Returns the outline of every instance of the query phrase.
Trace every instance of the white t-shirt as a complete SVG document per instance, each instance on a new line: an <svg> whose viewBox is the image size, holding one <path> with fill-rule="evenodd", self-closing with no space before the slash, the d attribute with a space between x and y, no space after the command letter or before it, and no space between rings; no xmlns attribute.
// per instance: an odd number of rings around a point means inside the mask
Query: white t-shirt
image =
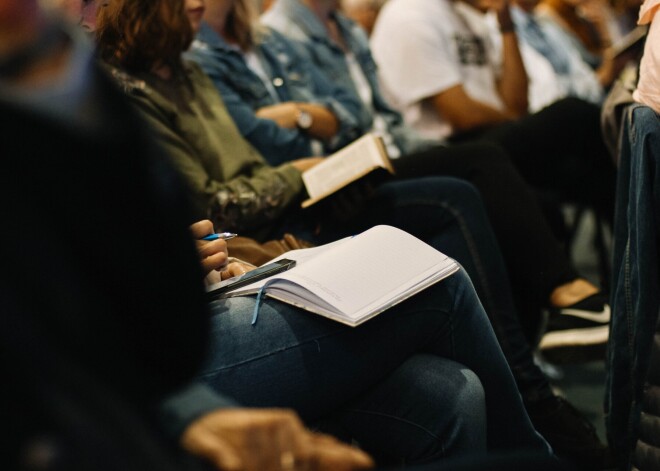
<svg viewBox="0 0 660 471"><path fill-rule="evenodd" d="M457 85L462 85L469 97L501 110L506 109L496 89L496 78L501 68L501 61L491 43L487 25L480 12L461 2L453 2L449 0L389 0L381 11L371 37L372 52L379 67L379 76L384 92L391 102L403 115L406 122L428 138L445 138L454 133L450 124L440 116L430 104L423 100Z"/></svg>
<svg viewBox="0 0 660 471"><path fill-rule="evenodd" d="M396 144L392 135L387 128L387 124L383 116L377 113L373 105L373 95L371 87L358 62L355 56L352 52L346 52L345 55L350 75L356 87L359 96L364 105L369 109L373 117L373 121L371 131L381 136L384 144L391 159L398 158L401 156L401 152Z"/></svg>
<svg viewBox="0 0 660 471"><path fill-rule="evenodd" d="M646 0L640 9L639 24L646 24L651 23L647 37L643 54L640 65L639 80L636 89L633 94L634 100L652 108L656 113L660 113L660 48L658 47L660 36L660 21L655 20L656 13L660 10L660 0Z"/></svg>

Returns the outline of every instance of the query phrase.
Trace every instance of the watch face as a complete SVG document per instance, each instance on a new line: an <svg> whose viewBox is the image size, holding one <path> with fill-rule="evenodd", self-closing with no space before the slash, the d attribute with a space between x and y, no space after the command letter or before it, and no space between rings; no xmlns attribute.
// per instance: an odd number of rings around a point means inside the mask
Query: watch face
<svg viewBox="0 0 660 471"><path fill-rule="evenodd" d="M303 110L300 110L300 111L297 118L297 126L302 129L308 129L311 127L313 119L311 114Z"/></svg>

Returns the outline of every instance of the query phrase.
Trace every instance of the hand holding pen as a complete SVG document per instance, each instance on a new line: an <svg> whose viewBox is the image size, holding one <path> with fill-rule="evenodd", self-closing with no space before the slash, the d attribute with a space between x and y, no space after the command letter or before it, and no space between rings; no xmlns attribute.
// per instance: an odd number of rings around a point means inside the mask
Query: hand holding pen
<svg viewBox="0 0 660 471"><path fill-rule="evenodd" d="M211 233L205 236L200 238L200 240L207 241L211 241L220 239L227 240L233 239L233 238L237 236L237 234L229 232L223 232L219 233Z"/></svg>
<svg viewBox="0 0 660 471"><path fill-rule="evenodd" d="M191 225L190 228L192 235L197 241L196 243L199 257L205 274L210 274L214 276L219 275L217 272L225 268L228 261L228 252L225 238L215 233L212 222L208 220L202 220Z"/></svg>

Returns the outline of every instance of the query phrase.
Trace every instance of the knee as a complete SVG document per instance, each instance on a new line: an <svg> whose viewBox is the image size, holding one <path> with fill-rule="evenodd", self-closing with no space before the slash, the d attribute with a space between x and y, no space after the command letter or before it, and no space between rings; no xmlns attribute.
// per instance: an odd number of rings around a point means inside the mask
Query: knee
<svg viewBox="0 0 660 471"><path fill-rule="evenodd" d="M470 214L482 206L480 192L469 182L458 178L442 176L433 176L397 181L379 187L379 195L393 200L395 205L422 205L441 206L444 210L450 209L452 213L458 212Z"/></svg>
<svg viewBox="0 0 660 471"><path fill-rule="evenodd" d="M481 210L483 206L480 192L473 184L463 179L448 177L436 178L428 178L428 188L437 196L443 195L439 198L451 207L460 212L470 214L476 210Z"/></svg>
<svg viewBox="0 0 660 471"><path fill-rule="evenodd" d="M431 355L416 355L407 361L403 368L411 374L407 379L409 387L414 396L413 400L426 418L420 425L420 431L415 441L416 445L410 452L407 460L411 462L426 462L448 457L454 457L469 453L486 452L486 418L485 393L482 384L475 373L462 365L450 360Z"/></svg>

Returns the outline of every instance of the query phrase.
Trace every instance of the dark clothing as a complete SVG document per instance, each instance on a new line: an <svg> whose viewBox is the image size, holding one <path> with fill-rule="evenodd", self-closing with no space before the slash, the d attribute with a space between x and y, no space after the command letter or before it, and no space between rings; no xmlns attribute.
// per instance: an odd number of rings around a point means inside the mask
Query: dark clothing
<svg viewBox="0 0 660 471"><path fill-rule="evenodd" d="M509 273L512 289L523 293L534 302L536 310L522 314L534 317L542 308L547 306L552 290L558 286L576 279L578 275L554 237L551 230L542 214L536 195L522 178L505 152L497 145L486 143L476 143L457 146L433 148L394 160L393 165L399 177L410 178L421 175L449 175L469 181L479 190Z"/></svg>
<svg viewBox="0 0 660 471"><path fill-rule="evenodd" d="M596 105L577 98L567 98L556 102L536 113L517 120L454 136L452 142L459 143L482 141L498 144L505 150L520 173L532 187L554 193L560 201L587 204L597 209L609 221L613 220L615 184L616 173L604 143L600 126L600 108Z"/></svg>
<svg viewBox="0 0 660 471"><path fill-rule="evenodd" d="M79 128L0 101L0 153L4 167L0 174L0 189L4 230L0 236L1 281L0 286L0 374L3 379L0 419L3 430L3 469L29 469L30 451L53 451L42 469L85 470L177 469L184 459L178 448L162 437L151 408L162 396L190 379L203 357L208 325L199 264L187 227L189 223L188 205L178 176L152 145L122 96L103 75L94 73L94 98L100 119L89 119L89 128Z"/></svg>
<svg viewBox="0 0 660 471"><path fill-rule="evenodd" d="M605 410L608 439L618 461L619 469L628 470L633 466L641 471L660 469L660 447L658 428L660 421L660 292L659 260L658 254L660 231L660 199L658 193L660 186L660 136L657 113L645 106L637 105L628 109L623 129L618 180L614 248L614 269L612 301L612 320L607 362L607 376Z"/></svg>

